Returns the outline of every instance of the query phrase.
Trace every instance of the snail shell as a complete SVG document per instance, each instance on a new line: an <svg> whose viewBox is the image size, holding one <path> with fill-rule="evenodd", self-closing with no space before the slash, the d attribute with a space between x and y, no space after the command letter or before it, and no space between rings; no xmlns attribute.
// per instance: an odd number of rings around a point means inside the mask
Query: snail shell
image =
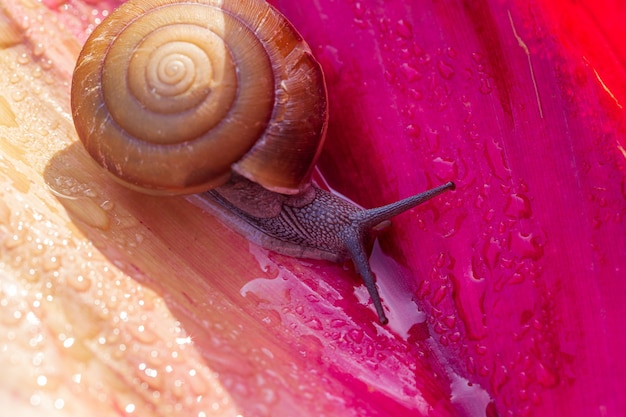
<svg viewBox="0 0 626 417"><path fill-rule="evenodd" d="M182 3L165 0L131 0L117 9L92 33L79 56L72 83L72 112L78 135L93 158L126 185L146 192L168 194L200 192L224 184L234 172L270 190L285 194L297 194L305 188L324 140L327 118L327 101L323 74L309 48L291 24L271 6L260 0L202 0Z"/></svg>

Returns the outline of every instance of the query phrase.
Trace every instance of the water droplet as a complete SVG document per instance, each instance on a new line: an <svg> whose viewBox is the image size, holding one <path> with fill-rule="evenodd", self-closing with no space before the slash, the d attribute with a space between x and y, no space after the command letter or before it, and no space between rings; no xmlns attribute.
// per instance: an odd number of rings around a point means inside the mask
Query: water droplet
<svg viewBox="0 0 626 417"><path fill-rule="evenodd" d="M408 63L403 63L400 67L400 71L401 73L405 78L408 82L413 82L422 78L422 76L421 72L412 66Z"/></svg>
<svg viewBox="0 0 626 417"><path fill-rule="evenodd" d="M416 89L409 89L408 92L410 97L414 100L418 101L423 99L423 94L420 90Z"/></svg>
<svg viewBox="0 0 626 417"><path fill-rule="evenodd" d="M483 247L482 253L483 259L485 259L488 266L491 268L495 267L501 256L502 249L500 241L495 237L490 237Z"/></svg>
<svg viewBox="0 0 626 417"><path fill-rule="evenodd" d="M476 372L476 365L475 360L472 356L468 356L466 360L466 368L468 373L472 375L474 375Z"/></svg>
<svg viewBox="0 0 626 417"><path fill-rule="evenodd" d="M527 388L529 385L531 381L526 372L519 372L518 376L517 381L522 388Z"/></svg>
<svg viewBox="0 0 626 417"><path fill-rule="evenodd" d="M555 373L548 369L543 363L539 362L536 368L536 374L537 380L543 387L550 388L556 385L558 379Z"/></svg>
<svg viewBox="0 0 626 417"><path fill-rule="evenodd" d="M525 195L515 193L508 196L507 202L505 208L505 214L510 217L519 219L524 218L530 218L531 214L532 214L531 210L530 201Z"/></svg>
<svg viewBox="0 0 626 417"><path fill-rule="evenodd" d="M49 256L44 258L42 265L43 271L48 272L57 270L60 266L60 262L58 257L54 256Z"/></svg>
<svg viewBox="0 0 626 417"><path fill-rule="evenodd" d="M113 201L109 200L106 200L100 204L100 207L107 212L112 210L115 206L115 204Z"/></svg>
<svg viewBox="0 0 626 417"><path fill-rule="evenodd" d="M13 235L7 236L4 240L4 244L5 248L9 250L17 247L23 244L25 240L25 231L23 230L18 230L17 232L12 234Z"/></svg>
<svg viewBox="0 0 626 417"><path fill-rule="evenodd" d="M510 240L510 250L517 254L520 254L521 258L529 258L537 261L543 254L543 247L532 233L525 234L527 233L517 232L519 233L511 233Z"/></svg>
<svg viewBox="0 0 626 417"><path fill-rule="evenodd" d="M141 325L135 326L129 326L130 333L135 339L141 343L146 344L150 344L154 342L157 338L156 334L142 323Z"/></svg>
<svg viewBox="0 0 626 417"><path fill-rule="evenodd" d="M491 168L493 173L497 178L502 179L506 179L510 178L510 171L505 158L504 152L500 144L494 141L487 141L487 145L485 149L485 156L489 165Z"/></svg>
<svg viewBox="0 0 626 417"><path fill-rule="evenodd" d="M473 52L471 55L472 60L477 64L481 62L482 58L482 53L478 52Z"/></svg>
<svg viewBox="0 0 626 417"><path fill-rule="evenodd" d="M322 330L323 328L323 326L320 320L316 318L312 318L306 322L306 325L312 329L317 330Z"/></svg>
<svg viewBox="0 0 626 417"><path fill-rule="evenodd" d="M447 160L441 157L438 157L433 160L433 171L439 180L446 181L452 180L458 177L458 168L456 160Z"/></svg>
<svg viewBox="0 0 626 417"><path fill-rule="evenodd" d="M435 266L438 268L443 268L446 263L446 257L444 253L442 251L437 257L435 261Z"/></svg>
<svg viewBox="0 0 626 417"><path fill-rule="evenodd" d="M16 102L21 102L25 97L26 96L24 92L22 91L13 91L11 94L11 98Z"/></svg>
<svg viewBox="0 0 626 417"><path fill-rule="evenodd" d="M90 288L91 284L91 279L87 278L80 274L76 275L71 275L66 278L66 282L70 287L79 292L85 292Z"/></svg>
<svg viewBox="0 0 626 417"><path fill-rule="evenodd" d="M366 9L363 7L362 3L357 1L357 2L354 3L353 8L353 12L355 16L357 19L361 19L364 17Z"/></svg>
<svg viewBox="0 0 626 417"><path fill-rule="evenodd" d="M480 83L479 88L479 92L482 94L487 95L491 93L493 88L489 79L483 76L482 78L481 76L479 83Z"/></svg>
<svg viewBox="0 0 626 417"><path fill-rule="evenodd" d="M420 127L413 124L410 124L406 126L405 130L408 135L414 138L418 138L420 133Z"/></svg>
<svg viewBox="0 0 626 417"><path fill-rule="evenodd" d="M44 375L40 375L36 377L36 382L39 387L45 387L47 383L47 377Z"/></svg>
<svg viewBox="0 0 626 417"><path fill-rule="evenodd" d="M466 330L468 339L473 340L479 340L486 337L487 329L485 324L484 301L484 295L486 287L485 280L475 280L469 274L465 274L462 278L457 278L456 274L449 274L452 280L453 288L452 294L456 308L458 312L458 318L463 324Z"/></svg>
<svg viewBox="0 0 626 417"><path fill-rule="evenodd" d="M517 272L515 273L513 273L509 279L508 278L507 284L516 285L523 283L525 281L525 277L524 274Z"/></svg>
<svg viewBox="0 0 626 417"><path fill-rule="evenodd" d="M41 67L45 70L47 70L51 68L53 64L51 59L42 59L40 63Z"/></svg>
<svg viewBox="0 0 626 417"><path fill-rule="evenodd" d="M433 329L435 333L440 334L444 334L446 331L442 325L438 322L437 322L433 325Z"/></svg>
<svg viewBox="0 0 626 417"><path fill-rule="evenodd" d="M28 54L27 53L23 53L18 56L17 61L20 64L24 65L30 62L30 58Z"/></svg>
<svg viewBox="0 0 626 417"><path fill-rule="evenodd" d="M346 326L347 324L346 320L340 319L333 319L332 321L331 319L330 327L333 328L341 328Z"/></svg>
<svg viewBox="0 0 626 417"><path fill-rule="evenodd" d="M431 299L432 304L436 306L437 305L445 298L448 292L448 288L446 285L442 285L437 288Z"/></svg>
<svg viewBox="0 0 626 417"><path fill-rule="evenodd" d="M65 400L61 398L56 398L58 399L55 399L53 404L55 409L60 410L61 410L64 408L65 404Z"/></svg>
<svg viewBox="0 0 626 417"><path fill-rule="evenodd" d="M454 75L455 73L454 68L449 64L442 60L440 60L437 66L438 71L441 77L447 80L451 79Z"/></svg>
<svg viewBox="0 0 626 417"><path fill-rule="evenodd" d="M348 336L354 343L359 344L363 341L364 335L364 334L363 330L359 329L352 329L347 332Z"/></svg>
<svg viewBox="0 0 626 417"><path fill-rule="evenodd" d="M449 335L449 340L454 343L458 342L461 340L461 336L460 332L453 332L453 333Z"/></svg>
<svg viewBox="0 0 626 417"><path fill-rule="evenodd" d="M410 23L403 19L402 19L397 22L396 29L397 32L400 36L401 37L405 39L411 39L413 35L412 31L412 27Z"/></svg>
<svg viewBox="0 0 626 417"><path fill-rule="evenodd" d="M38 43L33 46L32 51L33 56L37 57L38 58L42 56L45 51L45 48L43 44L42 43Z"/></svg>
<svg viewBox="0 0 626 417"><path fill-rule="evenodd" d="M419 285L417 293L418 297L423 300L425 297L431 293L431 284L429 280L423 280Z"/></svg>
<svg viewBox="0 0 626 417"><path fill-rule="evenodd" d="M444 324L450 329L454 328L456 324L456 318L454 315L451 315L444 317Z"/></svg>
<svg viewBox="0 0 626 417"><path fill-rule="evenodd" d="M150 388L157 389L162 387L164 383L163 374L153 367L149 366L144 363L140 363L137 374L140 380L147 384Z"/></svg>
<svg viewBox="0 0 626 417"><path fill-rule="evenodd" d="M482 355L481 356L486 354L488 350L486 346L482 345L475 345L475 350L478 355Z"/></svg>

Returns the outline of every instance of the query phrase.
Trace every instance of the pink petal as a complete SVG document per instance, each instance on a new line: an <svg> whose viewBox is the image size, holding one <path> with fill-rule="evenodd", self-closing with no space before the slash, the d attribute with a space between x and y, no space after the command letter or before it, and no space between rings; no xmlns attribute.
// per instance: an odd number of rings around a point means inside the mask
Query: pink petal
<svg viewBox="0 0 626 417"><path fill-rule="evenodd" d="M457 181L458 191L416 211L417 217L401 216L380 243L386 252L406 266L420 305L428 314L431 333L460 374L488 390L500 415L620 415L626 408L626 397L621 394L626 366L618 359L626 344L623 332L626 257L623 111L623 69L604 47L615 45L619 57L623 24L602 27L604 14L591 3L563 10L562 2L545 8L536 3L496 2L475 7L444 3L412 5L400 2L353 2L341 4L321 1L309 6L278 2L319 55L328 77L331 100L331 129L321 164L338 189L366 205L380 204L450 179ZM558 16L583 32L589 28L583 56L571 42L561 43L571 33L551 20ZM596 69L588 56L605 57ZM611 26L618 33L611 41Z"/></svg>

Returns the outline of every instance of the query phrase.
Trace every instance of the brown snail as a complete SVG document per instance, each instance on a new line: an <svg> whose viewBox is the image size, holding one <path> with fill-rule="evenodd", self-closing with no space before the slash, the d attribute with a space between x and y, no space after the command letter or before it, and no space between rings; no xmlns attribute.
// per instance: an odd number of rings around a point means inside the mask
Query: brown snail
<svg viewBox="0 0 626 417"><path fill-rule="evenodd" d="M249 239L269 249L294 256L341 261L351 258L365 281L381 323L387 322L365 249L370 230L390 218L454 187L452 182L386 206L364 210L310 183L310 175L324 141L327 118L327 99L323 73L309 48L286 18L263 0L203 0L184 2L168 0L130 0L105 19L89 37L79 56L72 83L72 113L78 135L91 156L125 185L149 193L172 194L205 192Z"/></svg>

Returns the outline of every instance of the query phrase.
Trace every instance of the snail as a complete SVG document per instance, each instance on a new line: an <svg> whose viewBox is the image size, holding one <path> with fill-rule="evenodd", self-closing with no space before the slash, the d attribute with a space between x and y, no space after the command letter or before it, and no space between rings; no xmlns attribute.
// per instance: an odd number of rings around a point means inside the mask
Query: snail
<svg viewBox="0 0 626 417"><path fill-rule="evenodd" d="M237 230L254 242L271 250L292 256L339 261L352 259L368 290L381 323L388 323L369 263L366 249L372 229L392 217L455 187L451 182L386 206L365 210L311 183L311 175L325 138L328 108L323 71L307 44L287 19L263 0L199 0L180 2L169 0L130 0L113 12L93 31L79 55L71 85L71 109L76 130L88 153L118 181L135 190L162 195L201 193L214 202Z"/></svg>

